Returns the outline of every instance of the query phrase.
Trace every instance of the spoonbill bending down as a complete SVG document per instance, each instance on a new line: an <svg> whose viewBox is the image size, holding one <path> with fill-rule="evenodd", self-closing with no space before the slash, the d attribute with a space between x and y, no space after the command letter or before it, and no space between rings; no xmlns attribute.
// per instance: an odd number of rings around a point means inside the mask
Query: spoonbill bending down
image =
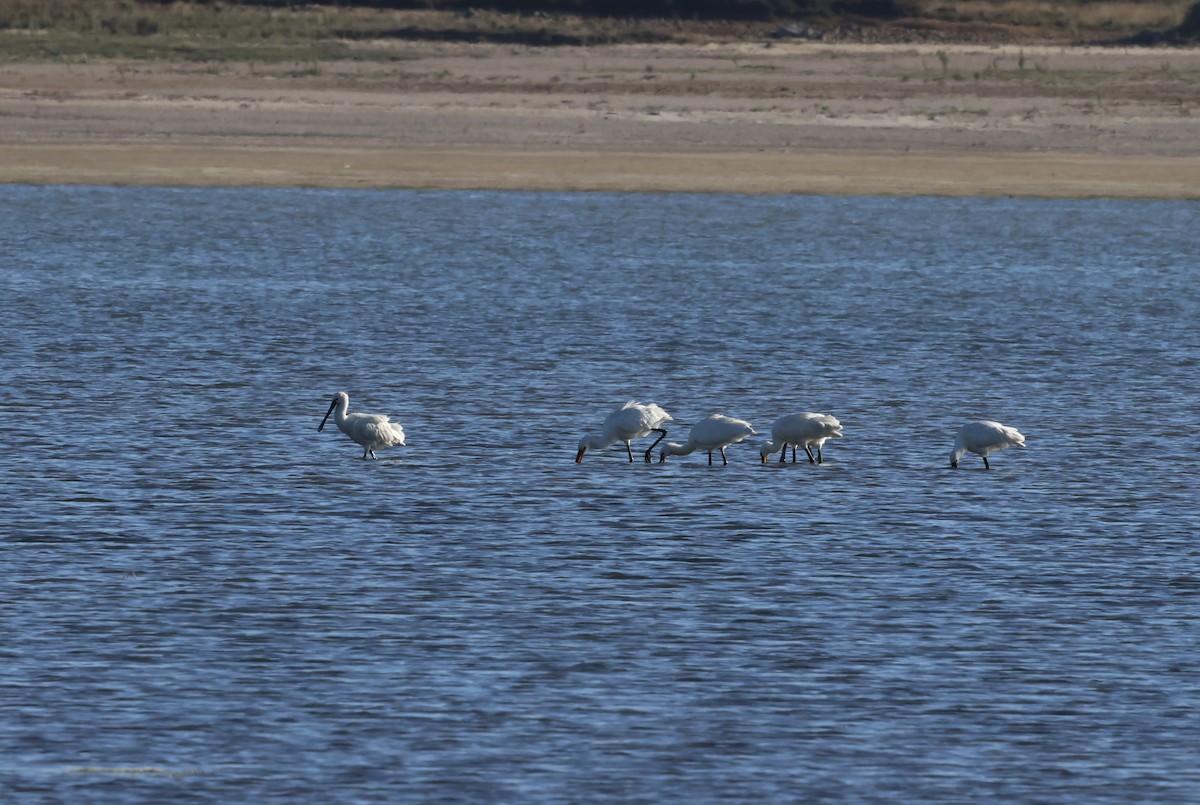
<svg viewBox="0 0 1200 805"><path fill-rule="evenodd" d="M760 451L762 462L766 463L768 455L780 450L780 461L785 463L788 444L792 446L792 463L796 463L796 445L802 446L807 455L810 463L822 463L821 447L828 438L839 438L843 435L841 423L832 415L816 413L801 413L782 416L771 427L772 440L761 444ZM816 447L816 456L813 455L811 447Z"/></svg>
<svg viewBox="0 0 1200 805"><path fill-rule="evenodd" d="M994 421L983 420L966 424L958 431L950 460L951 467L957 468L959 459L968 451L983 457L985 469L990 469L987 457L989 453L1003 449L1013 445L1025 447L1025 437L1015 429Z"/></svg>
<svg viewBox="0 0 1200 805"><path fill-rule="evenodd" d="M660 455L660 463L665 462L667 455L687 455L698 449L707 451L709 466L713 464L712 451L719 450L724 466L728 463L724 451L725 447L742 441L746 438L757 433L747 421L716 414L702 419L693 426L686 444L668 442L662 449Z"/></svg>
<svg viewBox="0 0 1200 805"><path fill-rule="evenodd" d="M330 407L318 428L320 432L332 413L337 427L353 441L364 448L363 460L369 455L373 459L377 458L374 450L398 445L405 446L403 428L397 423L390 422L388 416L362 413L348 413L349 399L345 392L338 392L333 398Z"/></svg>
<svg viewBox="0 0 1200 805"><path fill-rule="evenodd" d="M674 420L663 408L656 404L644 404L631 400L607 416L599 432L583 437L579 442L576 463L581 462L587 449L602 449L617 441L625 442L630 464L633 460L630 444L631 440L645 436L652 432L660 433L659 437L645 452L644 456L647 463L651 462L650 454L654 448L668 433L661 425Z"/></svg>

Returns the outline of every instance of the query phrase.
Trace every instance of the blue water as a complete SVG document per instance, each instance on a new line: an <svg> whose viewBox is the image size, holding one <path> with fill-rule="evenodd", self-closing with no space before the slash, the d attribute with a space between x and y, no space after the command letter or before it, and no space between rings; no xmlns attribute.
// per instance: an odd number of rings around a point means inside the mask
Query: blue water
<svg viewBox="0 0 1200 805"><path fill-rule="evenodd" d="M483 802L884 801L1193 802L1200 799L1200 562L1195 435L1200 399L1198 204L1145 202L28 187L0 187L0 486L0 797L6 802ZM573 462L579 438L628 398L659 402L676 418L671 438L714 411L750 420L765 435L776 416L805 410L836 414L846 428L819 465L759 463L756 438L710 468L703 454L630 466L620 445ZM348 391L352 410L386 413L404 424L409 443L370 461L337 429L315 429L336 390ZM1028 447L947 465L956 428L983 417L1021 429Z"/></svg>

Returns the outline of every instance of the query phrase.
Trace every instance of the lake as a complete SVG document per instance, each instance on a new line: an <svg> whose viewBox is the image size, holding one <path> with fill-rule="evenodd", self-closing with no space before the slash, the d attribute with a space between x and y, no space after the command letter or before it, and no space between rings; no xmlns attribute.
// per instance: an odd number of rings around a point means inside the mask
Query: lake
<svg viewBox="0 0 1200 805"><path fill-rule="evenodd" d="M0 527L6 559L0 611L0 786L6 802L488 802L881 801L1193 802L1200 799L1196 417L1200 407L1198 204L1151 202L0 186L0 293L4 434ZM710 467L703 453L630 464L620 443L574 462L578 440L628 399L658 402L674 416L670 438L683 442L692 423L717 412L749 420L759 433ZM757 447L777 417L804 410L836 414L846 435L825 445L823 464L760 462ZM409 442L371 461L336 428L316 429L337 390L359 411L391 414ZM996 419L1024 432L1029 445L948 466L956 428L974 419Z"/></svg>

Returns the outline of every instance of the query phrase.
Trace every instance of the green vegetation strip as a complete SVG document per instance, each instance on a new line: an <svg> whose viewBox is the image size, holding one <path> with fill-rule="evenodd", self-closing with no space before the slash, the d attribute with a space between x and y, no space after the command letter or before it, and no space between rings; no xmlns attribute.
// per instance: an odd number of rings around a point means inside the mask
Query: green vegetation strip
<svg viewBox="0 0 1200 805"><path fill-rule="evenodd" d="M395 46L381 47L380 42L426 41L479 42L538 46L710 41L715 38L771 38L784 29L787 19L808 19L816 30L839 34L884 24L912 32L939 30L938 26L997 26L997 14L1007 14L1022 41L1062 41L1065 30L1073 40L1099 42L1139 36L1155 41L1175 42L1200 33L1200 3L1183 0L1112 0L1102 3L1073 0L1041 4L1023 0L830 0L823 2L792 0L712 0L695 4L666 4L679 10L671 16L648 16L646 3L609 3L605 8L628 8L631 16L615 17L594 13L601 5L580 0L542 3L552 11L531 13L537 2L512 13L513 3L493 2L454 3L426 0L422 9L411 0L389 4L382 0L312 4L279 0L264 2L93 0L0 0L0 61L122 59L220 61L317 61L338 59L395 60ZM947 42L963 27L942 30Z"/></svg>

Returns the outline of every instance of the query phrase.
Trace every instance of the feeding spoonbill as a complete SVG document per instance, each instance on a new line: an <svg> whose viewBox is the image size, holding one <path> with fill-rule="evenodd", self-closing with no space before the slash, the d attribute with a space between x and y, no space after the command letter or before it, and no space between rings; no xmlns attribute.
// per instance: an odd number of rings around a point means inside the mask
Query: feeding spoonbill
<svg viewBox="0 0 1200 805"><path fill-rule="evenodd" d="M580 463L588 449L602 449L619 440L625 444L630 464L633 460L630 444L631 440L645 436L652 432L660 433L659 437L645 452L645 461L649 464L651 451L668 433L661 425L674 420L663 408L656 404L644 404L631 400L607 416L599 432L583 437L579 442L576 463Z"/></svg>
<svg viewBox="0 0 1200 805"><path fill-rule="evenodd" d="M951 468L957 468L959 459L968 452L980 455L983 459L985 469L990 469L987 457L989 453L1003 449L1013 445L1025 447L1025 437L1016 429L994 421L982 420L966 424L958 431L953 450L950 456Z"/></svg>
<svg viewBox="0 0 1200 805"><path fill-rule="evenodd" d="M796 463L796 445L803 447L811 463L822 463L821 447L828 438L839 438L843 435L841 423L832 415L816 413L801 413L782 416L771 427L772 440L762 443L760 450L762 462L766 463L768 456L778 450L781 454L780 461L785 462L788 444L792 446L792 462ZM815 459L811 448L815 446L816 450Z"/></svg>
<svg viewBox="0 0 1200 805"><path fill-rule="evenodd" d="M375 450L398 445L405 446L403 430L399 423L390 422L388 416L362 413L348 413L349 399L345 392L338 392L333 398L330 407L317 430L321 432L331 413L337 427L356 443L364 448L363 460L369 455L372 459L376 459Z"/></svg>
<svg viewBox="0 0 1200 805"><path fill-rule="evenodd" d="M717 414L706 417L693 425L686 443L682 445L674 442L668 442L662 449L660 455L660 463L665 462L667 455L687 455L698 449L705 450L708 455L708 464L713 465L712 452L717 449L720 453L725 466L728 462L724 451L725 447L742 441L746 438L757 433L747 421Z"/></svg>

